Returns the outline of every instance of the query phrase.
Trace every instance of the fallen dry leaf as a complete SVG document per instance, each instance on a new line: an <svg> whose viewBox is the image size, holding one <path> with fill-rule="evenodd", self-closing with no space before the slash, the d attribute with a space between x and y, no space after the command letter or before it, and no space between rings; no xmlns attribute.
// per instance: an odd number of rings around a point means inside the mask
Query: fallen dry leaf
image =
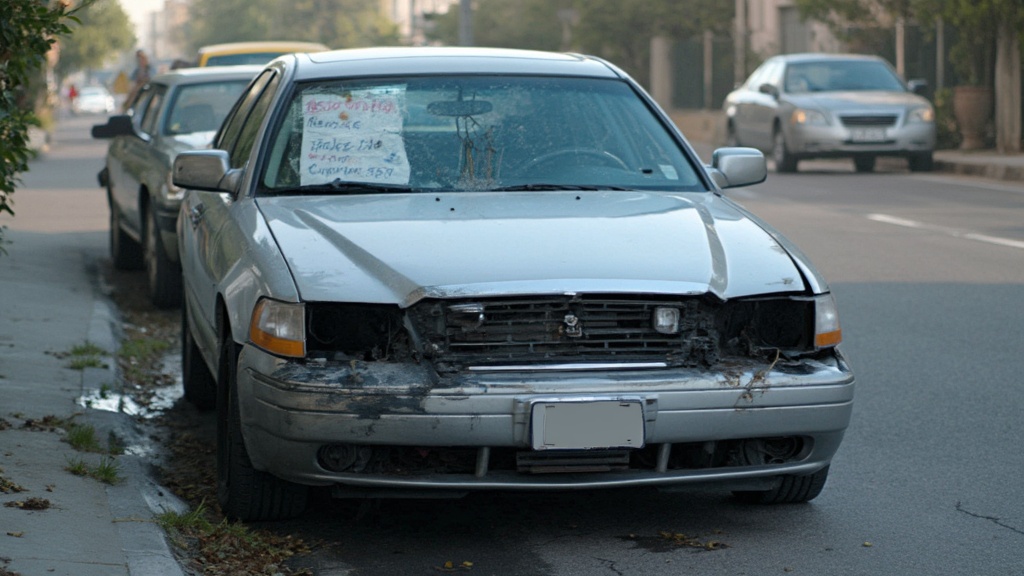
<svg viewBox="0 0 1024 576"><path fill-rule="evenodd" d="M17 508L27 510L45 510L51 507L50 501L42 498L33 497L22 501L11 501L4 504L6 507Z"/></svg>

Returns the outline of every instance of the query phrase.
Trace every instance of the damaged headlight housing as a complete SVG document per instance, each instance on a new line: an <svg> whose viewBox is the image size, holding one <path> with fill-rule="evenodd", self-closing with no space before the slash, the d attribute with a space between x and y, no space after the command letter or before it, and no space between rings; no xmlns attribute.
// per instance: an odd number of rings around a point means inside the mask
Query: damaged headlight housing
<svg viewBox="0 0 1024 576"><path fill-rule="evenodd" d="M253 344L270 353L281 356L300 358L305 356L306 350L305 306L301 303L287 303L263 297L254 307L249 328L249 337Z"/></svg>
<svg viewBox="0 0 1024 576"><path fill-rule="evenodd" d="M838 312L834 298L831 293L816 295L814 299L815 307L815 330L814 341L815 347L819 349L836 346L842 341L842 335L839 320Z"/></svg>

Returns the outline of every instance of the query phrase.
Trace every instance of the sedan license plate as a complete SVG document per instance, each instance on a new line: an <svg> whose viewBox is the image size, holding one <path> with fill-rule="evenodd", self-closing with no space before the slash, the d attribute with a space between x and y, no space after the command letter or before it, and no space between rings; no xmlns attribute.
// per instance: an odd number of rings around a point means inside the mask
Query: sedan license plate
<svg viewBox="0 0 1024 576"><path fill-rule="evenodd" d="M882 142L886 140L886 130L883 128L861 128L859 129L852 129L850 132L850 138L852 142Z"/></svg>
<svg viewBox="0 0 1024 576"><path fill-rule="evenodd" d="M567 402L562 401L550 402L539 401L533 404L531 416L532 448L538 450L617 448L641 448L644 444L644 420L642 404L638 401L601 400L597 401Z"/></svg>

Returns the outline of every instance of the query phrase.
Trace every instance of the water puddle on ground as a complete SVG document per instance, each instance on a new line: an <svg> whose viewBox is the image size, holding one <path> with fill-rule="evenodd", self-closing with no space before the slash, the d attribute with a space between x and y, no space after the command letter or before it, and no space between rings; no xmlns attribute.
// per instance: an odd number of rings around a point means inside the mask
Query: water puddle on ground
<svg viewBox="0 0 1024 576"><path fill-rule="evenodd" d="M162 364L161 373L173 377L174 384L138 390L125 389L120 394L107 386L79 397L77 404L85 408L121 413L145 419L155 418L171 408L183 395L182 377L180 371L180 357L176 354L165 356Z"/></svg>

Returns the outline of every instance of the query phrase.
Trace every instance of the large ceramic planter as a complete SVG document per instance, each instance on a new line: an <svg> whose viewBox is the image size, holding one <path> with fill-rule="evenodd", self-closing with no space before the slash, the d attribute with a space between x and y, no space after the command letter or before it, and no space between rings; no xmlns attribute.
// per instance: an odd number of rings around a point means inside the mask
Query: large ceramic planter
<svg viewBox="0 0 1024 576"><path fill-rule="evenodd" d="M993 112L993 92L991 88L983 86L958 86L953 88L953 112L962 138L960 149L965 150L981 149L985 146L985 131L989 120Z"/></svg>

